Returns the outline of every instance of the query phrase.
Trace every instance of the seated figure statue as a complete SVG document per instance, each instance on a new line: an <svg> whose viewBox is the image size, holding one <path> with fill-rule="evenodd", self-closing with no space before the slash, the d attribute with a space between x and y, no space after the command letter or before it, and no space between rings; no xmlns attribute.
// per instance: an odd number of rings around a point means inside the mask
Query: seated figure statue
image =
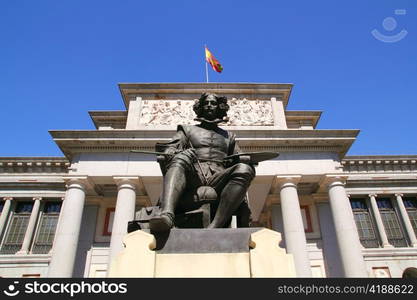
<svg viewBox="0 0 417 300"><path fill-rule="evenodd" d="M160 212L149 220L149 226L152 231L161 232L170 230L175 224L175 216L178 211L183 211L193 206L192 194L202 187L206 188L203 193L213 191L217 196L214 216L207 228L221 228L226 226L233 214L243 206L248 210L246 199L247 190L255 175L255 170L248 157L235 155L233 160L225 160L228 156L239 153L239 149L236 143L234 134L220 128L218 124L227 120L227 112L229 108L226 97L220 97L214 94L204 93L196 102L193 107L200 125L179 125L177 131L171 142L163 144L156 144L157 151L164 151L164 159L158 158L163 175L163 190L159 201Z"/></svg>

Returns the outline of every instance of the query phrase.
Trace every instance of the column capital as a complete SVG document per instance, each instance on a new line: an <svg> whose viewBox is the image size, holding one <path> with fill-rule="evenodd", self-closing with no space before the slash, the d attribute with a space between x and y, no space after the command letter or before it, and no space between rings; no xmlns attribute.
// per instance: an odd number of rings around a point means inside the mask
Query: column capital
<svg viewBox="0 0 417 300"><path fill-rule="evenodd" d="M63 179L65 181L67 189L70 188L74 187L75 188L79 188L86 192L88 191L90 192L94 191L94 184L88 176L64 176Z"/></svg>
<svg viewBox="0 0 417 300"><path fill-rule="evenodd" d="M41 197L33 197L33 199L32 197L33 201L39 200L40 201L44 199Z"/></svg>
<svg viewBox="0 0 417 300"><path fill-rule="evenodd" d="M11 197L3 197L4 202L5 201L9 200L13 200L15 198Z"/></svg>
<svg viewBox="0 0 417 300"><path fill-rule="evenodd" d="M275 176L276 183L279 188L280 189L282 189L285 185L289 186L287 185L297 186L297 185L300 181L302 176L300 175L277 175L279 176Z"/></svg>
<svg viewBox="0 0 417 300"><path fill-rule="evenodd" d="M402 197L405 196L401 193L395 193L395 196L398 197Z"/></svg>
<svg viewBox="0 0 417 300"><path fill-rule="evenodd" d="M119 190L122 187L127 185L136 190L138 189L140 185L139 178L138 176L113 176L113 179L116 184L117 184Z"/></svg>
<svg viewBox="0 0 417 300"><path fill-rule="evenodd" d="M367 195L371 198L375 198L379 195L375 193L371 193Z"/></svg>
<svg viewBox="0 0 417 300"><path fill-rule="evenodd" d="M340 185L344 186L347 180L348 176L341 174L327 174L322 176L319 182L319 190L324 191L329 188L333 186Z"/></svg>

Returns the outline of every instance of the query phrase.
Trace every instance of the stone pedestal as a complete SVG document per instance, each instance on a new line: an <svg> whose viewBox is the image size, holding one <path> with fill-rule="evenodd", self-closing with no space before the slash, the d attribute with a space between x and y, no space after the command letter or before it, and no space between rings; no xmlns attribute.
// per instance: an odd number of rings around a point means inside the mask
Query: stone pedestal
<svg viewBox="0 0 417 300"><path fill-rule="evenodd" d="M143 230L138 230L126 235L123 240L126 247L112 262L108 273L108 277L235 277L296 277L293 257L278 246L282 236L277 232L268 229L258 228L237 228L235 229L172 229L169 234L159 234L155 236Z"/></svg>

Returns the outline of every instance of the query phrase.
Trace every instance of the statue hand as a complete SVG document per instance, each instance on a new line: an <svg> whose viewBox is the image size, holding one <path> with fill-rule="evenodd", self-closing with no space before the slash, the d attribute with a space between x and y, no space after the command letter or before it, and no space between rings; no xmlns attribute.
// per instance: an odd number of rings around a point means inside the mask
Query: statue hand
<svg viewBox="0 0 417 300"><path fill-rule="evenodd" d="M174 148L168 148L163 152L166 154L173 156L178 153L178 150Z"/></svg>
<svg viewBox="0 0 417 300"><path fill-rule="evenodd" d="M188 149L187 149L181 152L181 154L185 155L190 158L193 160L191 161L195 161L197 160L197 156L195 150L196 149L190 148Z"/></svg>
<svg viewBox="0 0 417 300"><path fill-rule="evenodd" d="M243 155L233 158L224 159L223 165L227 168L232 166L238 163L242 163L250 165L252 164L251 159L252 158L248 155Z"/></svg>
<svg viewBox="0 0 417 300"><path fill-rule="evenodd" d="M223 162L223 164L225 168L229 168L231 166L235 164L235 161L232 159L224 159Z"/></svg>
<svg viewBox="0 0 417 300"><path fill-rule="evenodd" d="M239 160L241 163L250 164L251 162L251 157L248 155L241 155L240 157L239 155Z"/></svg>

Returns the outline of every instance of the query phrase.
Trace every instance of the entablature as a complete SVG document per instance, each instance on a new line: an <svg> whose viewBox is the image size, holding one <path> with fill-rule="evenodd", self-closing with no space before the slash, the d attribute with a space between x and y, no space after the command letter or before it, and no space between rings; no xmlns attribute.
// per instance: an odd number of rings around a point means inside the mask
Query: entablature
<svg viewBox="0 0 417 300"><path fill-rule="evenodd" d="M249 149L252 151L292 151L335 152L342 158L350 147L359 132L358 130L268 130L262 129L256 131L252 130L237 129L232 131L236 134L238 143L244 150ZM169 141L176 131L172 130L153 130L110 130L88 131L49 131L54 140L69 160L75 153L90 152L128 152L131 150L153 150L155 143Z"/></svg>
<svg viewBox="0 0 417 300"><path fill-rule="evenodd" d="M9 174L12 173L22 173L29 174L27 173L39 174L45 173L52 174L57 173L59 174L68 172L68 168L70 165L69 161L64 157L0 157L0 174L5 173Z"/></svg>
<svg viewBox="0 0 417 300"><path fill-rule="evenodd" d="M417 155L385 155L383 156L346 156L341 162L343 167L343 171L347 173L398 173L417 172Z"/></svg>

